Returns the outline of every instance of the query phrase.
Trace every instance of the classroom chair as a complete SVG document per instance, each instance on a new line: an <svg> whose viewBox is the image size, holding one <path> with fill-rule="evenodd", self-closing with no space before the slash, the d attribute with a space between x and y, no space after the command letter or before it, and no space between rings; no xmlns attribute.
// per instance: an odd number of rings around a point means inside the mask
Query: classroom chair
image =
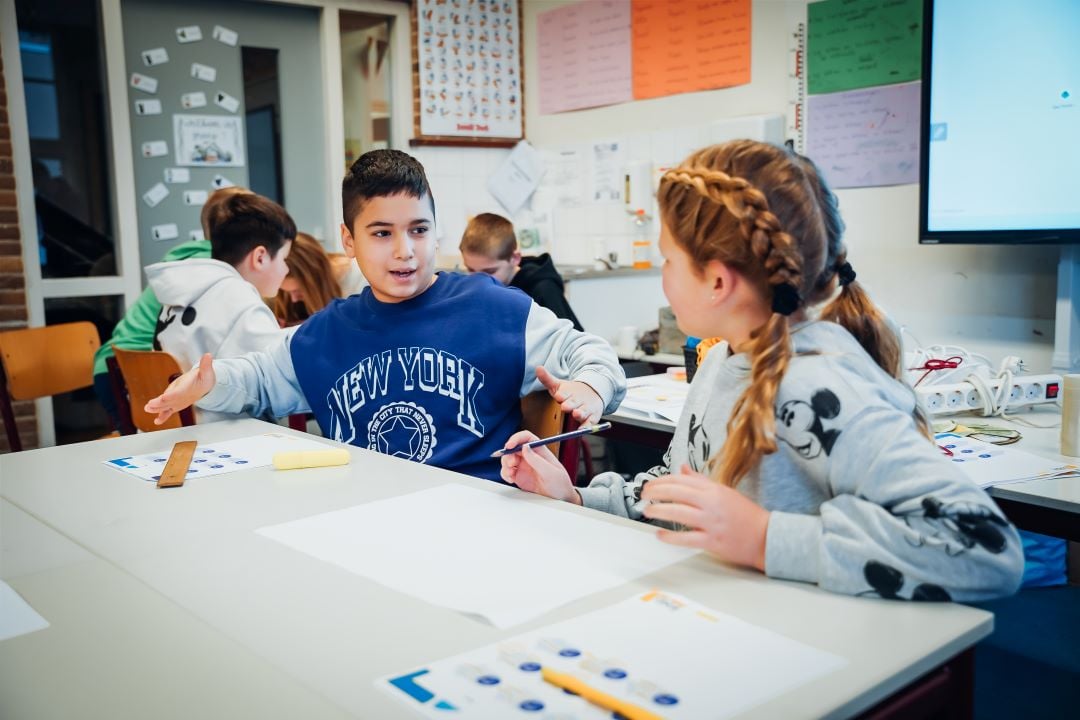
<svg viewBox="0 0 1080 720"><path fill-rule="evenodd" d="M121 417L130 418L130 426L120 430L128 435L136 429L148 432L194 425L196 420L190 407L171 417L161 425L154 425L155 415L146 412L143 408L149 400L160 395L173 379L179 376L182 372L176 359L167 352L127 350L114 346L116 374L111 373L114 364L110 364L110 377Z"/></svg>
<svg viewBox="0 0 1080 720"><path fill-rule="evenodd" d="M93 385L93 357L100 344L97 328L90 322L83 321L36 328L29 328L0 332L0 408L11 452L22 451L11 401L30 400L77 390Z"/></svg>
<svg viewBox="0 0 1080 720"><path fill-rule="evenodd" d="M544 389L529 394L521 398L522 428L535 434L539 437L547 437L576 429L578 422L563 412L559 403ZM567 443L556 443L548 446L559 459L574 483L578 485L578 470L580 459L585 458L587 480L592 478L593 470L591 454L584 438L577 438Z"/></svg>
<svg viewBox="0 0 1080 720"><path fill-rule="evenodd" d="M170 382L181 374L181 369L174 357L164 351L141 351L125 350L114 346L115 356L107 361L114 395L121 418L130 418L120 430L122 434L133 434L137 429L146 432L195 425L195 418L192 408L185 409L161 425L154 425L154 416L142 410L148 400L160 395ZM300 413L288 416L289 428L305 432L310 414Z"/></svg>

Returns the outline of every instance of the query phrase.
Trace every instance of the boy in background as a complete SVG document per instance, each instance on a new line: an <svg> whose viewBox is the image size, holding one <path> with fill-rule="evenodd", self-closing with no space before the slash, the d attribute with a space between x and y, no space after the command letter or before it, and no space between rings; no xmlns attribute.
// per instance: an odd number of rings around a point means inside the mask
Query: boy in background
<svg viewBox="0 0 1080 720"><path fill-rule="evenodd" d="M109 339L100 346L94 357L94 389L99 401L106 410L114 427L120 428L121 424L108 373L107 359L114 356L113 345L128 350L147 351L153 349L156 326L162 307L152 288L147 287L118 323ZM214 191L203 206L200 217L203 239L184 242L171 249L164 257L162 262L211 257L211 224L216 224L219 211L226 200L237 194L251 194L250 190L235 185Z"/></svg>
<svg viewBox="0 0 1080 720"><path fill-rule="evenodd" d="M278 321L263 299L275 297L288 271L286 262L296 230L293 220L281 206L265 197L254 194L234 194L221 204L210 223L211 257L159 263L146 267L149 284L162 306L154 334L154 348L174 355L183 370L189 370L205 352L221 357L234 357L267 347L282 334ZM203 414L201 420L222 418Z"/></svg>
<svg viewBox="0 0 1080 720"><path fill-rule="evenodd" d="M344 180L342 242L345 253L356 261L370 285L360 294L332 303L266 349L237 359L212 361L209 355L145 407L162 421L195 402L204 410L281 415L313 411L325 436L382 453L498 481L501 466L492 456L521 425L520 396L545 387L579 422L590 423L617 406L625 392L625 379L614 352L605 340L577 331L521 293L508 292L489 276L433 272L437 251L434 204L422 165L410 156L397 150L375 150L359 157Z"/></svg>
<svg viewBox="0 0 1080 720"><path fill-rule="evenodd" d="M565 296L564 281L557 271L549 254L523 257L519 250L513 226L508 219L492 213L482 213L471 219L464 232L459 248L467 271L471 273L483 273L493 276L502 284L521 289L538 304L549 309L558 317L570 320L576 330L583 329Z"/></svg>

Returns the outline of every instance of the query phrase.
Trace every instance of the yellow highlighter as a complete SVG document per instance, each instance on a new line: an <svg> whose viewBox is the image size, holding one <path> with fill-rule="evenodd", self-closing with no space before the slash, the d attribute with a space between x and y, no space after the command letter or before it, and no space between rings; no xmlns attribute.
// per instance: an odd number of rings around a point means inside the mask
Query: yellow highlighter
<svg viewBox="0 0 1080 720"><path fill-rule="evenodd" d="M556 671L542 666L541 671L542 677L546 682L575 694L600 707L617 713L628 720L663 720L661 716L628 702L594 688L574 676Z"/></svg>
<svg viewBox="0 0 1080 720"><path fill-rule="evenodd" d="M274 454L272 459L273 465L277 470L285 470L344 465L350 463L350 456L349 451L342 449L330 449L326 450L279 452Z"/></svg>

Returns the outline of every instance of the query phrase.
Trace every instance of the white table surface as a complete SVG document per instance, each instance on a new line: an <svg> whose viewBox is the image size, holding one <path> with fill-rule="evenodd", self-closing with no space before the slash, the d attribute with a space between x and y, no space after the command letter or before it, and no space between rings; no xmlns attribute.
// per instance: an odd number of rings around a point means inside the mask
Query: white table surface
<svg viewBox="0 0 1080 720"><path fill-rule="evenodd" d="M986 418L978 416L947 416L942 419L954 420L961 424L968 422L1013 428L1021 433L1021 439L1013 445L1007 446L1067 464L1080 465L1080 458L1062 455L1060 451L1060 428L1061 416L1060 407L1054 404L1036 406L1027 411L1018 411L1015 416L1044 427L1033 427L1025 423L998 418ZM991 496L1078 514L1077 522L1080 523L1080 477L1039 480L991 487Z"/></svg>
<svg viewBox="0 0 1080 720"><path fill-rule="evenodd" d="M502 631L457 612L427 604L257 535L255 529L454 481L498 493L517 493L514 489L350 447L351 466L285 472L257 469L190 481L182 488L165 490L101 464L101 460L162 450L185 438L208 443L286 429L253 420L240 420L0 456L0 495L4 500L0 539L4 552L0 574L52 624L51 628L0 643L0 717L28 717L415 717L411 710L374 687L373 680L614 603L656 586L848 659L846 668L747 711L745 718L847 716L867 708L978 641L992 631L992 615L960 605L897 602L835 595L807 585L772 580L697 556L620 587L584 597L528 623ZM648 526L530 495L529 501L650 532Z"/></svg>

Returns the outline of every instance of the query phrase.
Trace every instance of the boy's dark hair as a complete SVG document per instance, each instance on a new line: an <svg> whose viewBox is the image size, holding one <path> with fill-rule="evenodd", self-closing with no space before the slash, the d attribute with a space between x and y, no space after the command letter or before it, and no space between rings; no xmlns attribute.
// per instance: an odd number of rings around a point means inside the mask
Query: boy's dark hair
<svg viewBox="0 0 1080 720"><path fill-rule="evenodd" d="M377 197L385 197L402 194L419 199L427 195L431 201L433 222L435 210L433 195L423 167L420 162L405 152L389 149L382 149L365 152L353 164L342 183L342 197L344 224L352 231L352 224L367 200Z"/></svg>
<svg viewBox="0 0 1080 720"><path fill-rule="evenodd" d="M210 219L211 258L236 266L253 250L259 246L264 246L273 258L286 242L291 242L296 236L296 226L289 214L277 203L265 197L252 193L234 195L224 201Z"/></svg>

